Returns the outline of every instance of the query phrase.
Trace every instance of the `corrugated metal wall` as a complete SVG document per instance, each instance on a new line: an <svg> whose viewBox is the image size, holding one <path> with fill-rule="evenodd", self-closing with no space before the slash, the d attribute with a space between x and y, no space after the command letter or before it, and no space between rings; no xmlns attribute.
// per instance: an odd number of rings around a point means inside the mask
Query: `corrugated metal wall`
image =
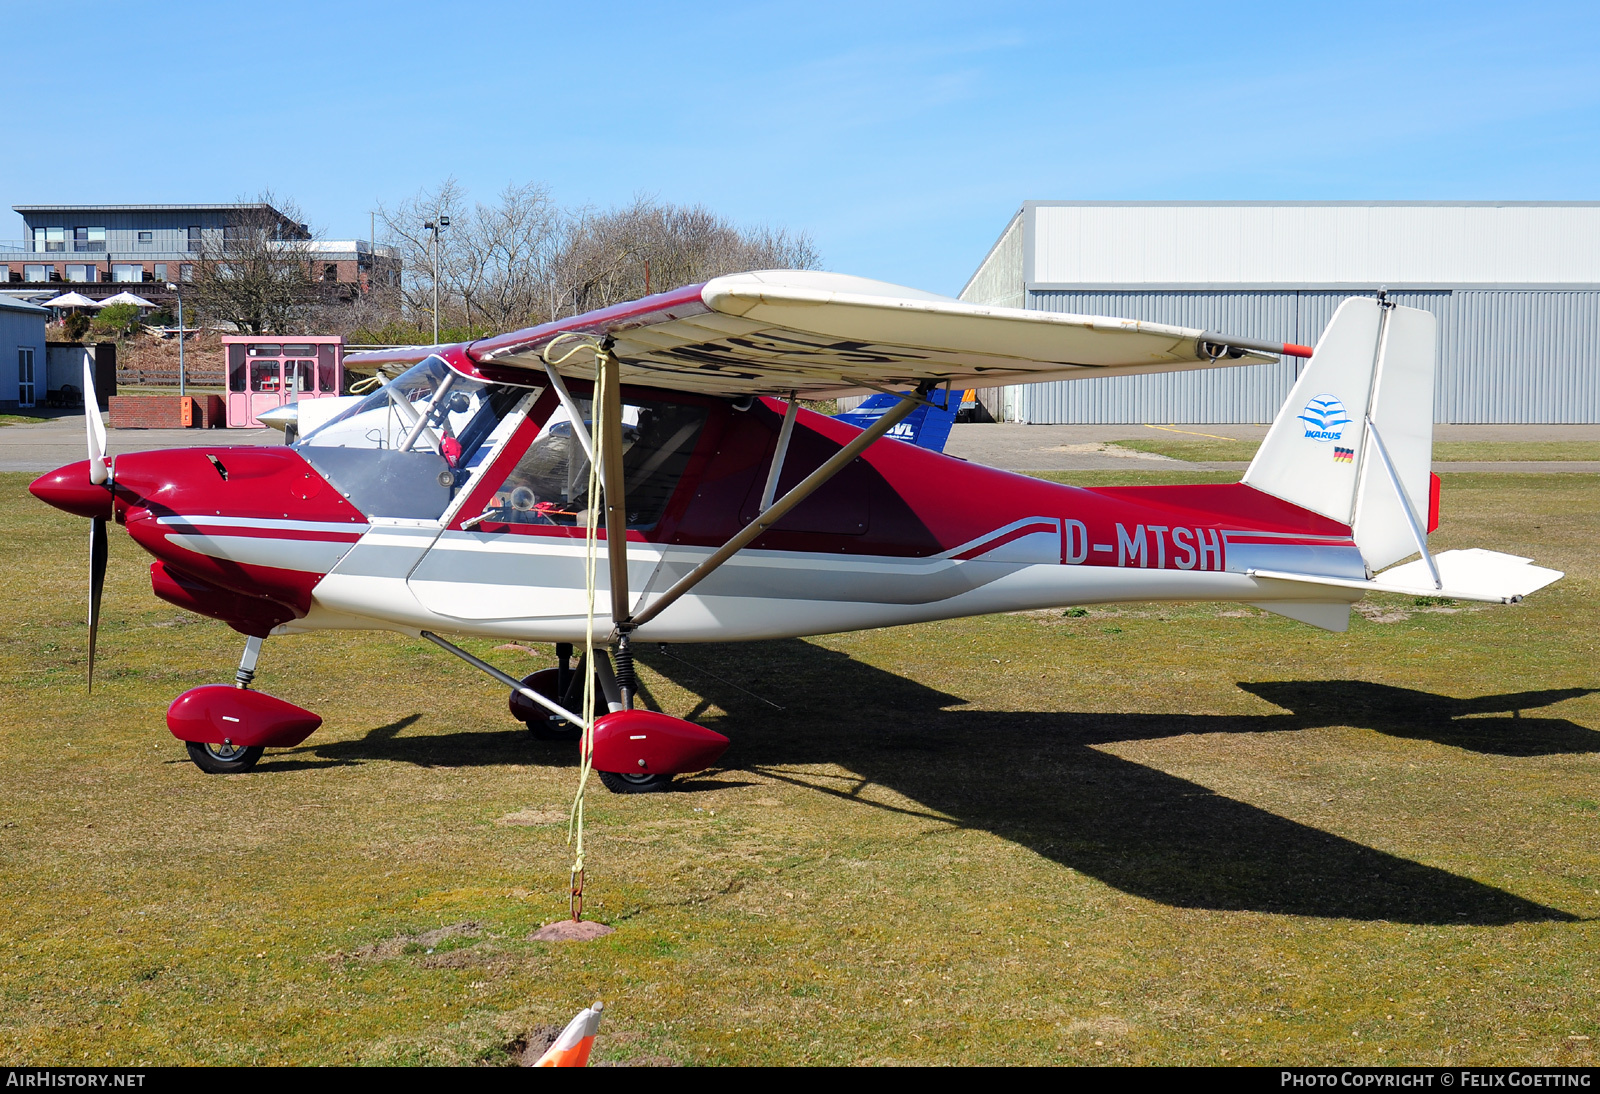
<svg viewBox="0 0 1600 1094"><path fill-rule="evenodd" d="M1435 404L1435 421L1461 423L1600 423L1600 291L1420 290L1390 293L1399 304L1428 309L1440 318L1440 355ZM1272 420L1297 376L1295 363L1155 375L1081 380L1021 386L1015 389L1016 418L1029 423L1264 423ZM1218 290L1030 291L1028 307L1048 311L1116 316L1202 328L1248 338L1314 344L1347 292L1326 290Z"/></svg>
<svg viewBox="0 0 1600 1094"><path fill-rule="evenodd" d="M1600 423L1600 291L1457 290L1453 295L1451 313L1442 325L1440 381L1436 403L1436 420L1466 423Z"/></svg>
<svg viewBox="0 0 1600 1094"><path fill-rule="evenodd" d="M1064 381L1021 386L1017 403L1017 418L1029 423L1209 423L1270 421L1297 376L1292 361L1271 365L1225 368L1191 372ZM1085 292L1046 291L1029 293L1029 308L1057 312L1124 317L1233 333L1240 337L1299 342L1298 293L1291 291L1131 291Z"/></svg>

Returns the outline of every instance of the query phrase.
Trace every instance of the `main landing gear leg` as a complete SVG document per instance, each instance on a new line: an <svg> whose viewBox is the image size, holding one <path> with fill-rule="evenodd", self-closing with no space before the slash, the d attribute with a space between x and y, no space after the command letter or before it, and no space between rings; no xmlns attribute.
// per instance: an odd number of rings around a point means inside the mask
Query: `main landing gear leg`
<svg viewBox="0 0 1600 1094"><path fill-rule="evenodd" d="M241 747L225 741L221 743L205 743L189 741L185 745L190 758L202 771L214 774L238 773L252 769L263 755L264 746ZM248 689L253 681L264 639L249 636L236 673L235 684L238 689Z"/></svg>

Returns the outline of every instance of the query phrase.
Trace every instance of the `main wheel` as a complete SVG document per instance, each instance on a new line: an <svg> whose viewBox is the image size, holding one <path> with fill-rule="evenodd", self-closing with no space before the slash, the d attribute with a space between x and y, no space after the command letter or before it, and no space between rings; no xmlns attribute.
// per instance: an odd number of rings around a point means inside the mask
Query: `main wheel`
<svg viewBox="0 0 1600 1094"><path fill-rule="evenodd" d="M673 778L672 774L638 774L597 771L600 779L607 789L616 794L632 794L662 792L669 788Z"/></svg>
<svg viewBox="0 0 1600 1094"><path fill-rule="evenodd" d="M582 727L558 716L516 691L511 691L509 705L511 714L527 726L532 736L540 740L578 741L582 735ZM562 697L558 694L559 672L555 667L537 671L523 678L522 684L551 700L573 709L570 705L562 702ZM581 695L581 683L573 673L573 683Z"/></svg>
<svg viewBox="0 0 1600 1094"><path fill-rule="evenodd" d="M247 771L254 767L264 753L264 748L260 746L245 747L228 744L186 742L186 748L191 759L202 771L213 774L227 774Z"/></svg>

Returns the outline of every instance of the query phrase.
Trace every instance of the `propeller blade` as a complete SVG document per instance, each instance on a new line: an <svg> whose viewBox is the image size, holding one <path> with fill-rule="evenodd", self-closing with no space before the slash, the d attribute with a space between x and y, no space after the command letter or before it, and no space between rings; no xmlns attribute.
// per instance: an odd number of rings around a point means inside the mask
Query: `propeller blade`
<svg viewBox="0 0 1600 1094"><path fill-rule="evenodd" d="M92 694L93 673L104 583L107 566L108 549L106 521L102 518L93 518L91 522L90 541L90 581L88 623L88 647L87 676L88 690Z"/></svg>
<svg viewBox="0 0 1600 1094"><path fill-rule="evenodd" d="M105 461L107 446L107 438L104 424L100 417L97 395L94 384L92 361L86 357L84 361L83 386L86 420L86 437L90 467L89 471L91 483L100 484L107 482L109 477ZM103 527L100 534L104 537Z"/></svg>

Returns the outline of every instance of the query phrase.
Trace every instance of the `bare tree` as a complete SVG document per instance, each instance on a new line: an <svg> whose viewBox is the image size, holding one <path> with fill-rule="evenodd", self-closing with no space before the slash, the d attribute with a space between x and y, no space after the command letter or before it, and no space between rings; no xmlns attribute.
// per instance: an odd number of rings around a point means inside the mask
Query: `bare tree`
<svg viewBox="0 0 1600 1094"><path fill-rule="evenodd" d="M699 206L675 206L640 196L623 208L600 212L587 208L565 211L555 206L544 187L531 183L507 186L495 203L468 206L464 189L451 177L430 191L421 191L394 208L379 207L385 229L400 248L405 272L402 295L405 311L414 327L429 327L437 281L441 327L464 326L470 330L506 330L558 318L726 273L762 268L815 268L821 261L809 236L764 228L745 230ZM437 242L423 224L451 218Z"/></svg>
<svg viewBox="0 0 1600 1094"><path fill-rule="evenodd" d="M292 201L281 201L266 191L252 203L241 203L221 232L204 232L193 262L191 300L198 311L208 318L229 321L246 333L289 333L301 326L306 308L316 299L309 229L300 220L300 211Z"/></svg>
<svg viewBox="0 0 1600 1094"><path fill-rule="evenodd" d="M652 292L660 292L720 275L754 269L815 268L821 261L809 236L764 228L744 231L702 206L675 206L639 196L627 207L600 213L582 209L569 218L556 270L548 318L606 306Z"/></svg>
<svg viewBox="0 0 1600 1094"><path fill-rule="evenodd" d="M450 292L453 282L450 271L459 264L459 257L455 252L459 247L462 207L465 201L465 192L452 176L430 191L421 190L394 208L379 205L378 214L388 238L399 248L402 269L401 296L406 312L419 321L433 312L436 282L442 312L451 305ZM423 226L428 223L438 224L442 218L450 218L451 227L439 233L436 250L434 232ZM441 314L441 326L447 325Z"/></svg>

